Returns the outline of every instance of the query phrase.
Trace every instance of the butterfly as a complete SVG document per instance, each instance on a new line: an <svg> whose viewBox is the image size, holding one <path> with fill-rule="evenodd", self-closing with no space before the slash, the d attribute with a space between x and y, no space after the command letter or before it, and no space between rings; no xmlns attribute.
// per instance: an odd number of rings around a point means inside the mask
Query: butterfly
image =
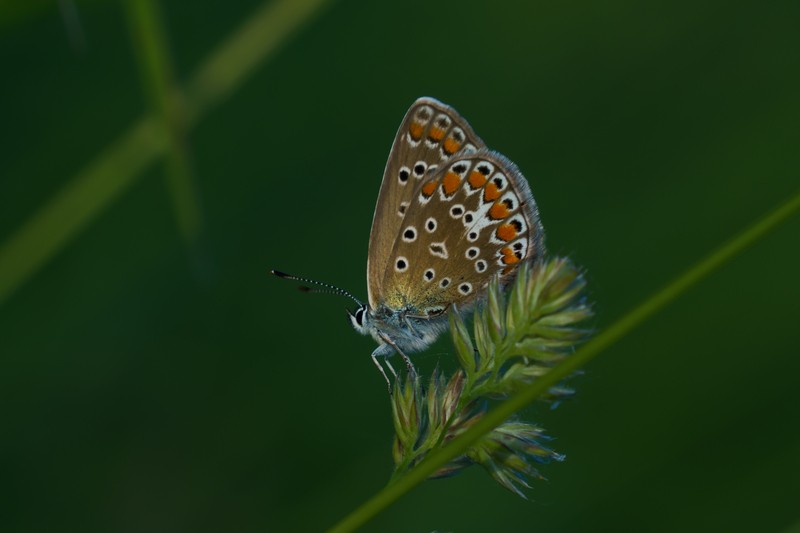
<svg viewBox="0 0 800 533"><path fill-rule="evenodd" d="M391 383L379 361L382 357L392 374L398 376L387 357L399 353L411 372L415 370L407 354L425 350L447 329L449 312L468 312L480 301L491 278L498 276L502 285L511 282L522 262L535 262L544 255L544 234L535 202L528 183L515 164L499 153L489 150L464 119L452 108L433 98L423 97L416 100L406 113L390 151L375 209L370 236L367 266L368 303L362 303L348 292L331 285L274 271L277 276L322 285L357 302L358 308L348 314L353 327L361 334L370 335L378 344L371 357L391 388Z"/></svg>

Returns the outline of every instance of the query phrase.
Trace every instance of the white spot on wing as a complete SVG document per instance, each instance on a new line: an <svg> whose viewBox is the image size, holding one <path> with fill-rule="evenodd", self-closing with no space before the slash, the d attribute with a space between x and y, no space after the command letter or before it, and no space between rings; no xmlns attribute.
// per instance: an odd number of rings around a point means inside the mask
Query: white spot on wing
<svg viewBox="0 0 800 533"><path fill-rule="evenodd" d="M400 272L405 272L409 266L407 258L403 257L404 256L399 256L395 261L395 271Z"/></svg>
<svg viewBox="0 0 800 533"><path fill-rule="evenodd" d="M445 259L448 259L449 255L446 246L444 242L435 242L430 244L429 249L430 253L435 256Z"/></svg>
<svg viewBox="0 0 800 533"><path fill-rule="evenodd" d="M409 204L409 202L401 202L399 208L397 213L402 219L405 215L406 211Z"/></svg>

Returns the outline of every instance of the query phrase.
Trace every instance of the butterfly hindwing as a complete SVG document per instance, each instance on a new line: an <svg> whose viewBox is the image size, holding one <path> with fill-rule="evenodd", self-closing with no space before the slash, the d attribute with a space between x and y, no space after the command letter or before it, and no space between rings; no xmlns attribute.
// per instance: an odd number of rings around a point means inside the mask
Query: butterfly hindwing
<svg viewBox="0 0 800 533"><path fill-rule="evenodd" d="M378 306L384 291L382 285L386 271L392 267L389 263L391 254L412 204L424 179L434 173L453 156L477 151L486 147L469 125L454 109L432 98L419 98L409 109L397 133L389 156L375 210L370 236L367 271L369 303L374 308Z"/></svg>
<svg viewBox="0 0 800 533"><path fill-rule="evenodd" d="M498 275L505 281L512 279L522 261L534 261L544 253L543 232L535 202L527 182L515 165L502 155L482 149L472 154L460 154L439 167L434 174L425 178L410 202L389 259L381 285L385 304L393 309L410 308L419 311L419 315L441 313L453 302L461 308L470 304L493 276Z"/></svg>

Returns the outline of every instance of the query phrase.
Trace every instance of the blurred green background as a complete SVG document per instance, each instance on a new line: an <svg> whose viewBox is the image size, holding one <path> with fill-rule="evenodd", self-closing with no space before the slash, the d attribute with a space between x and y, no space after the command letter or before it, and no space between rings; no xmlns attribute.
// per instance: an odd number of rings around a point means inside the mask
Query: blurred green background
<svg viewBox="0 0 800 533"><path fill-rule="evenodd" d="M569 255L587 271L601 329L719 245L795 193L800 182L800 2L434 2L300 1L161 2L159 12L175 82L185 89L186 112L158 96L158 76L148 77L146 43L159 35L117 1L38 1L0 3L0 55L2 59L0 155L0 530L13 531L316 531L331 525L386 484L390 470L391 417L384 383L368 358L375 343L351 331L340 299L306 296L266 273L273 267L329 281L366 298L365 265L371 218L388 150L403 114L416 96L432 95L456 107L490 146L511 157L528 177L540 207L551 253ZM554 410L534 405L523 414L545 426L568 461L544 468L549 481L536 483L526 502L501 489L481 470L420 486L366 527L367 531L784 531L800 520L800 352L797 333L800 314L800 219L794 218L590 364L572 383L579 395ZM414 359L423 371L454 364L447 339ZM142 117L163 108L186 135L172 143ZM202 70L231 41L240 45L213 70ZM191 184L197 195L177 193L174 183ZM137 124L142 127L133 145L123 144Z"/></svg>

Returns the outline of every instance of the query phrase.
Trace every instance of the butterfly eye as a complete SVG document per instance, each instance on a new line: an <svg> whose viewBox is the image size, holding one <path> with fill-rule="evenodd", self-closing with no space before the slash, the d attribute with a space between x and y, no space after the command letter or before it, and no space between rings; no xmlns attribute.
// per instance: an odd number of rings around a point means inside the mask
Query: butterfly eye
<svg viewBox="0 0 800 533"><path fill-rule="evenodd" d="M360 326L363 326L364 311L364 307L359 307L361 308L357 309L354 316L355 316L356 323Z"/></svg>

